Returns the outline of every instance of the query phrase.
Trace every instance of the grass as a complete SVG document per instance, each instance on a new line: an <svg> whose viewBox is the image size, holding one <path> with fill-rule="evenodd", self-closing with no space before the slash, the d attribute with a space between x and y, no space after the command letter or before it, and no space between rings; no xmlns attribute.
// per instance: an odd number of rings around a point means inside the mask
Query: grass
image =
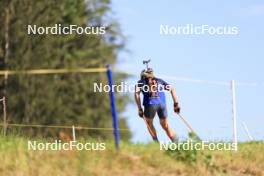
<svg viewBox="0 0 264 176"><path fill-rule="evenodd" d="M164 151L160 151L159 144L154 143L148 144L139 144L121 143L121 149L118 153L114 149L114 145L111 141L106 141L106 150L102 151L79 151L75 150L67 151L36 151L28 150L27 143L28 139L21 137L0 137L0 175L68 175L70 176L75 175L108 176L112 175L121 176L135 176L133 175L142 176L151 175L155 176L164 175L168 176L181 175L199 175L204 176L209 175L230 176L253 175L260 176L264 175L264 157L263 153L264 149L264 144L260 142L243 143L239 144L239 152L223 151L206 151L195 153L195 162L191 163L183 157L177 158L177 154ZM38 139L38 141L49 142L49 139ZM96 141L93 139L87 140L87 142ZM182 156L188 157L191 155L187 154ZM85 142L83 139L81 142Z"/></svg>

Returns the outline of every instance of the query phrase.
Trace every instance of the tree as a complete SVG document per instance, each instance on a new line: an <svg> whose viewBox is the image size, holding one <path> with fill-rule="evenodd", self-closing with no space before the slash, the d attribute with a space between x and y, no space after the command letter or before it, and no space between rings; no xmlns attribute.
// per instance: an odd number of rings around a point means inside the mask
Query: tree
<svg viewBox="0 0 264 176"><path fill-rule="evenodd" d="M0 29L0 68L5 69L20 70L35 69L56 68L105 67L106 64L115 64L117 60L117 54L124 46L121 33L118 26L117 22L107 17L110 12L110 1L103 0L91 1L80 0L48 1L14 0L0 0L0 24L5 27ZM24 75L10 76L5 84L4 80L0 91L5 92L8 99L8 103L9 123L15 123L38 124L49 125L53 124L68 125L78 125L98 127L110 127L112 123L111 118L111 110L109 104L108 93L93 93L93 82L100 82L107 84L105 73L83 74L76 74L44 75L40 76ZM75 24L79 26L101 26L108 23L105 35L79 35L75 34L71 35L27 35L27 26L28 24L33 24L43 26L54 26L54 24L60 24L65 25ZM42 129L34 130L32 129L27 131L27 135L57 135L59 131L48 129ZM127 95L118 95L116 96L119 113L123 110L128 101ZM8 36L9 36L8 60L6 59L6 36L5 38L6 27L7 7L9 10ZM94 135L102 137L109 137L113 135L109 132L97 131L89 131L89 135ZM116 74L117 81L121 81L127 76ZM120 123L123 127L127 127L124 118L120 118ZM124 138L129 138L129 132ZM83 131L82 134L88 134Z"/></svg>

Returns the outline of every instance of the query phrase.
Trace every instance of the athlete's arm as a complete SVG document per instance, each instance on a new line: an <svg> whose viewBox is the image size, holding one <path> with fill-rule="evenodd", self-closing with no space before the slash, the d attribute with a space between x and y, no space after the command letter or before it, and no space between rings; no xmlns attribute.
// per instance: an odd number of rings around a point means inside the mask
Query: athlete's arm
<svg viewBox="0 0 264 176"><path fill-rule="evenodd" d="M166 82L162 80L162 84L164 85L166 90L170 91L174 104L174 110L176 113L180 113L180 108L177 97L176 90L176 89Z"/></svg>
<svg viewBox="0 0 264 176"><path fill-rule="evenodd" d="M176 91L176 89L172 87L171 88L170 92L174 103L178 103Z"/></svg>
<svg viewBox="0 0 264 176"><path fill-rule="evenodd" d="M143 117L143 111L141 106L140 93L141 92L139 87L137 86L135 87L135 91L134 95L135 101L138 107L138 115L141 117Z"/></svg>
<svg viewBox="0 0 264 176"><path fill-rule="evenodd" d="M177 99L176 89L172 87L171 86L171 90L170 90L174 104L174 112L178 113L179 115L180 111L180 107Z"/></svg>
<svg viewBox="0 0 264 176"><path fill-rule="evenodd" d="M170 92L173 100L174 104L177 103L178 103L176 91L174 87L173 87L165 81L161 79L159 79L159 80L164 87L165 89L166 90Z"/></svg>
<svg viewBox="0 0 264 176"><path fill-rule="evenodd" d="M141 92L136 90L134 95L135 101L138 107L138 109L142 109L141 106L140 93ZM137 88L136 87L136 89L137 89Z"/></svg>

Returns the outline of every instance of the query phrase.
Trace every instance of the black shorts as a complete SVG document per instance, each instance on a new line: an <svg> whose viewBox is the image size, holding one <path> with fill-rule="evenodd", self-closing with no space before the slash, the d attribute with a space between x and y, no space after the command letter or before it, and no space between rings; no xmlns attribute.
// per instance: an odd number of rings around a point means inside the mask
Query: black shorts
<svg viewBox="0 0 264 176"><path fill-rule="evenodd" d="M156 113L158 114L159 118L167 118L168 114L167 116L167 110L166 105L161 105L157 104L159 105L150 105L144 106L144 116L147 118L153 119L155 117Z"/></svg>

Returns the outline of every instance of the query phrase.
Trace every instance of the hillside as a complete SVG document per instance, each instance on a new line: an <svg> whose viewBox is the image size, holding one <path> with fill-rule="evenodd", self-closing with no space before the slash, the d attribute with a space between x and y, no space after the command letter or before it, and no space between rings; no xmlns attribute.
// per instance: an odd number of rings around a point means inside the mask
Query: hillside
<svg viewBox="0 0 264 176"><path fill-rule="evenodd" d="M207 151L201 152L197 154L190 153L185 157L193 157L194 161L187 158L187 162L183 159L176 159L175 155L169 155L167 152L159 150L159 145L154 143L150 144L139 144L121 143L121 149L118 153L114 150L112 142L106 142L106 150L102 151L51 151L33 151L28 150L28 144L27 139L19 137L0 137L0 158L1 162L0 169L0 175L91 175L106 176L114 175L118 176L125 175L143 175L193 175L254 175L259 176L264 175L264 154L263 156L264 147L263 143L257 142L239 144L239 149L238 153L222 151L215 151L211 152ZM39 140L38 141L46 142L49 140ZM95 140L89 139L90 142Z"/></svg>

